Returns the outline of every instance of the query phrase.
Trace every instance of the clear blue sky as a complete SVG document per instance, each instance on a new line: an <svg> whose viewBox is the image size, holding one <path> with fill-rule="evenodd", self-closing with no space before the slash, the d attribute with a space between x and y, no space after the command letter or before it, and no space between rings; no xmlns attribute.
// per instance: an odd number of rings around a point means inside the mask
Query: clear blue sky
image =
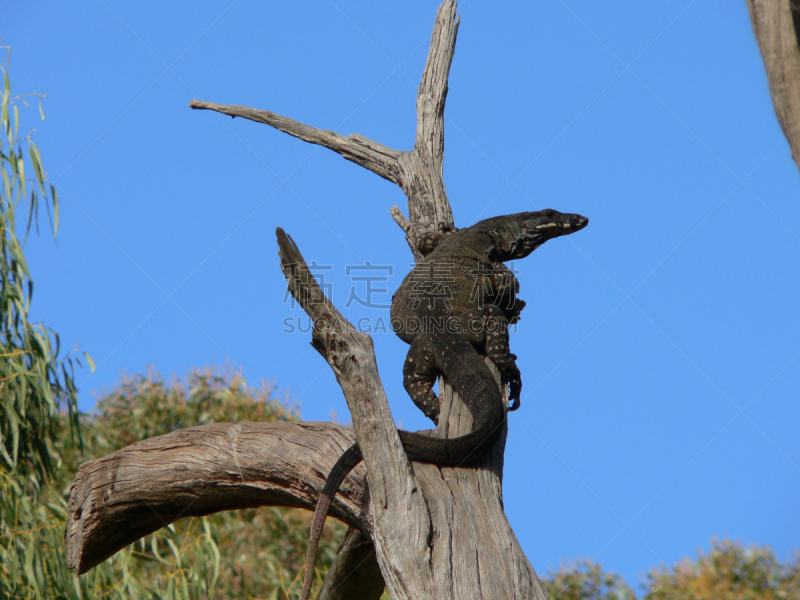
<svg viewBox="0 0 800 600"><path fill-rule="evenodd" d="M551 242L517 265L527 307L511 344L524 374L523 406L510 417L504 500L511 523L535 569L542 574L566 558L591 557L636 584L647 568L707 549L712 535L768 544L785 560L800 541L800 409L796 398L800 377L800 178L775 118L744 0L461 2L461 24L447 102L445 179L457 226L491 216L546 207L587 215L592 224L579 234ZM285 284L278 267L274 229L281 225L295 238L306 258L327 266L335 303L343 309L352 286L347 265L394 265L384 303L409 269L410 252L388 209L406 202L399 188L334 154L255 123L188 109L191 98L263 108L346 134L356 132L393 147L409 149L414 139L416 92L438 3L331 0L260 3L249 0L189 3L92 1L78 3L8 0L0 6L1 35L12 48L11 75L14 92L47 92L44 124L30 111L22 128L34 127L46 168L61 192L59 240L35 239L27 246L36 287L33 309L71 347L77 339L98 363L97 372L78 374L83 410L125 373L143 373L149 364L165 375L230 360L253 382L273 381L301 404L304 419L349 421L346 404L329 368L309 345L309 334L283 334L283 318L301 315L283 302ZM430 426L401 389L401 364L407 347L390 333L374 335L379 364L395 418L407 429ZM345 312L353 319L386 314L354 304Z"/></svg>

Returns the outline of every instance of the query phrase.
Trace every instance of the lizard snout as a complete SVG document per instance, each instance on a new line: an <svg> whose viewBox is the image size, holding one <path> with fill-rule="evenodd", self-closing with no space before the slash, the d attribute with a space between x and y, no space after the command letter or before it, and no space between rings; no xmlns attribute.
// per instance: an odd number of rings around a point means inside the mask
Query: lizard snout
<svg viewBox="0 0 800 600"><path fill-rule="evenodd" d="M589 219L580 215L573 215L573 218L570 219L561 224L561 228L564 234L572 233L580 230L584 228L588 225Z"/></svg>

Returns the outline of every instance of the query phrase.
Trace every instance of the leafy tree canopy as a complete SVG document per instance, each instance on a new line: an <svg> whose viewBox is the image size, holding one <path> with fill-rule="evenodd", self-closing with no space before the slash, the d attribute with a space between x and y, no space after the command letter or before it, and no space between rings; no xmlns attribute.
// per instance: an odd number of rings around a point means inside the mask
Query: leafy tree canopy
<svg viewBox="0 0 800 600"><path fill-rule="evenodd" d="M792 561L785 564L780 563L768 547L750 546L746 547L739 543L727 540L712 540L712 548L708 554L700 554L694 563L687 558L671 569L661 568L653 569L648 576L646 600L800 600L800 554L796 553Z"/></svg>
<svg viewBox="0 0 800 600"><path fill-rule="evenodd" d="M557 572L551 573L543 580L551 600L635 600L635 595L632 589L626 584L621 576L603 571L601 564L588 560L581 560L574 563L565 563Z"/></svg>

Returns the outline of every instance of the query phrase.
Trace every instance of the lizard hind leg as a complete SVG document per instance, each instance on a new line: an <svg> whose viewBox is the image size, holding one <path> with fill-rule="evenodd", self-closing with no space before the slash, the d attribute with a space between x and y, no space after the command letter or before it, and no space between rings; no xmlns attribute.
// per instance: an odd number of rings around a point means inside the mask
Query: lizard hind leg
<svg viewBox="0 0 800 600"><path fill-rule="evenodd" d="M403 372L403 384L411 399L426 416L438 424L440 405L439 399L433 391L433 387L439 374L439 370L434 365L431 360L416 343L413 343L404 363Z"/></svg>

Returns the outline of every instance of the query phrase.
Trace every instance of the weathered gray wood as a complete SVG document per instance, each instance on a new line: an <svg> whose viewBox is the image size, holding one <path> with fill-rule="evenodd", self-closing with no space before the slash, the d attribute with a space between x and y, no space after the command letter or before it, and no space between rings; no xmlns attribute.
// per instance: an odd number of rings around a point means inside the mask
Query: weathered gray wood
<svg viewBox="0 0 800 600"><path fill-rule="evenodd" d="M416 257L429 253L422 236L442 234L453 230L454 222L443 179L444 139L444 113L450 67L453 59L460 17L456 15L457 2L447 0L440 5L437 12L429 51L417 95L417 124L415 145L411 154L403 157L406 175L403 179L402 189L408 198L409 218L412 228L407 234L407 239Z"/></svg>
<svg viewBox="0 0 800 600"><path fill-rule="evenodd" d="M362 166L395 183L400 184L399 158L403 153L377 143L357 134L353 134L348 137L328 130L318 129L273 112L235 105L222 105L192 99L189 108L213 110L234 117L240 117L269 125L304 141L320 145L335 151L345 158Z"/></svg>
<svg viewBox="0 0 800 600"><path fill-rule="evenodd" d="M71 485L66 534L67 565L83 574L130 543L184 516L200 516L220 511L268 505L313 508L319 488L342 451L353 443L355 436L352 429L329 423L259 423L243 422L214 424L185 429L139 442L105 457L82 463ZM365 491L364 469L360 466L347 477L331 509L333 515L351 525L368 531L370 526L364 515Z"/></svg>
<svg viewBox="0 0 800 600"><path fill-rule="evenodd" d="M800 169L800 49L800 4L795 0L747 0L755 35L758 42L766 70L775 111L783 131L790 145L793 158Z"/></svg>
<svg viewBox="0 0 800 600"><path fill-rule="evenodd" d="M386 544L380 537L384 524L392 531L408 530L410 515L399 515L404 522L402 528L394 518L372 523L378 561L393 598L432 597L475 599L484 598L524 598L545 599L546 595L532 567L522 551L503 511L502 494L503 437L490 456L484 457L479 468L454 469L414 463L414 473L426 502L428 522L420 523L420 527L428 526L432 537L428 546L421 549L428 561L420 571L396 570L397 554L408 554L411 559L420 551L415 544L420 537L401 538L397 545ZM455 2L447 0L440 6L418 100L417 142L413 152L403 154L403 189L408 197L410 221L405 219L397 206L390 213L405 232L415 258L426 254L425 237L452 229L452 217L442 178L443 140L443 114L448 74L456 37ZM446 381L440 380L443 405L437 435L453 437L467 433L472 429L471 415ZM428 584L431 593L416 596L408 591L417 579ZM384 507L373 501L370 506L373 516ZM344 547L342 562L349 562L351 551ZM373 467L368 463L368 479L372 490ZM355 428L360 433L361 428L354 417ZM341 577L337 568L332 577ZM324 345L314 340L319 350Z"/></svg>

